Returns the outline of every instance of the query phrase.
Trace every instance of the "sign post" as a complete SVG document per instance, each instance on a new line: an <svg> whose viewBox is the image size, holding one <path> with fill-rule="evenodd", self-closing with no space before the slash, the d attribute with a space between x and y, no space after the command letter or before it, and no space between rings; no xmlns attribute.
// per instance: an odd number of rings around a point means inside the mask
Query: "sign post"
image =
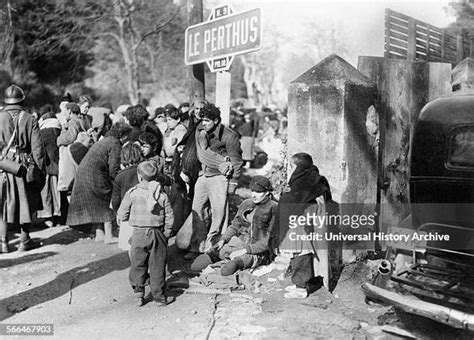
<svg viewBox="0 0 474 340"><path fill-rule="evenodd" d="M231 73L227 71L221 71L216 73L216 101L215 99L216 106L220 108L222 121L223 124L229 126L230 122L230 104L231 82Z"/></svg>
<svg viewBox="0 0 474 340"><path fill-rule="evenodd" d="M230 97L231 75L228 71L230 67L235 55L248 53L259 50L261 46L261 32L262 30L260 9L255 9L245 12L234 14L232 9L228 4L214 9L211 13L207 22L187 27L185 34L185 65L192 65L206 62L213 73L217 72L216 77L216 106L220 107L222 120L224 124L229 125L230 117Z"/></svg>
<svg viewBox="0 0 474 340"><path fill-rule="evenodd" d="M189 92L189 99L190 103L200 102L205 99L205 64L195 64L190 66L188 70ZM203 21L203 0L187 0L188 26L200 23Z"/></svg>

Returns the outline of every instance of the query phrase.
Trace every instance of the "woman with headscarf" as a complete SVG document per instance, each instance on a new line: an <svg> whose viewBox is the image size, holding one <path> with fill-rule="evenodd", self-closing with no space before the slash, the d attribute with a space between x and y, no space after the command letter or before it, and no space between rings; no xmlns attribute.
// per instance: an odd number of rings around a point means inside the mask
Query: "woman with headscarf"
<svg viewBox="0 0 474 340"><path fill-rule="evenodd" d="M112 222L116 216L110 206L114 178L120 170L120 154L122 146L127 140L131 129L126 123L116 123L105 137L93 145L87 153L78 168L72 192L67 221L67 225L72 226L85 225L92 224L96 231L96 242L112 243L116 242L112 235Z"/></svg>
<svg viewBox="0 0 474 340"><path fill-rule="evenodd" d="M317 273L323 276L324 284L328 287L330 275L329 252L329 245L314 241L310 238L300 238L290 235L309 236L315 231L315 222L308 222L291 226L291 221L299 221L300 217L313 216L326 216L327 203L333 200L327 179L319 174L319 170L313 163L311 156L306 153L297 153L291 157L291 164L294 169L288 182L289 190L281 195L276 214L275 223L272 229L273 234L270 239L270 248L286 252L291 252L294 256L290 264L292 282L298 286L309 289L311 280ZM316 228L326 228L326 225L321 224ZM294 228L302 226L300 230Z"/></svg>
<svg viewBox="0 0 474 340"><path fill-rule="evenodd" d="M280 198L274 226L273 230L274 234L271 239L273 249L278 248L286 238L289 227L288 223L280 223L282 217L290 214L296 216L302 215L309 206L332 200L330 188L327 179L319 174L319 169L313 163L312 157L306 153L297 153L291 157L290 165L295 169L291 174L290 178L288 182L289 191L283 193Z"/></svg>

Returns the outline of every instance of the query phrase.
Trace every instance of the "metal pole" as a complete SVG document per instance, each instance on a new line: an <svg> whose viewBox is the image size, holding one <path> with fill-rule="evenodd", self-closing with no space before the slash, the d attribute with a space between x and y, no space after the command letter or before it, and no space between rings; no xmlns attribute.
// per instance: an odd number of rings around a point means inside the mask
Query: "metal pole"
<svg viewBox="0 0 474 340"><path fill-rule="evenodd" d="M205 99L205 84L204 67L204 63L200 64L197 64L189 67L188 75L189 93L189 97L190 103L203 100ZM194 25L203 22L203 0L187 0L188 26Z"/></svg>

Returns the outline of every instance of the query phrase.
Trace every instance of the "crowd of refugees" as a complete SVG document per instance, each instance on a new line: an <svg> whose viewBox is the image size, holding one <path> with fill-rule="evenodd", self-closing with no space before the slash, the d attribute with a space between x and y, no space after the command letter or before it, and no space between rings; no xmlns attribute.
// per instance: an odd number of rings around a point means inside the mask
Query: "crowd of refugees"
<svg viewBox="0 0 474 340"><path fill-rule="evenodd" d="M189 252L184 256L192 261L191 270L198 272L213 262L225 260L220 274L230 275L241 269L252 268L271 261L274 254L273 249L280 228L277 216L279 207L272 194L273 190L269 175L272 166L279 162L278 140L283 144L287 123L281 111L258 113L252 108L242 108L233 112L230 128L222 124L220 110L214 104L204 101L176 106L169 104L150 113L143 105L121 106L114 113L109 109L93 107L91 97L79 96L75 102L69 94L60 99L58 113L49 104L41 108L36 117L24 108L25 94L19 86L11 85L4 93L4 106L0 111L0 197L2 205L0 224L1 253L11 252L8 235L20 231L19 251L27 251L38 246L29 236L31 224L41 221L50 227L63 224L95 235L95 241L107 244L119 243L119 247L129 251L131 266L128 279L141 304L145 303L145 286L149 285L153 300L159 305L166 305L165 283L168 239L176 234L176 243ZM296 168L288 183L296 189L280 198L294 204L312 202L319 196L330 197L329 186L314 165L310 156L302 153L291 158ZM268 162L250 182L251 197L243 201L230 225L226 225L229 194L234 194L244 168L250 166L258 152L265 153ZM118 240L113 233L114 225L119 225Z"/></svg>

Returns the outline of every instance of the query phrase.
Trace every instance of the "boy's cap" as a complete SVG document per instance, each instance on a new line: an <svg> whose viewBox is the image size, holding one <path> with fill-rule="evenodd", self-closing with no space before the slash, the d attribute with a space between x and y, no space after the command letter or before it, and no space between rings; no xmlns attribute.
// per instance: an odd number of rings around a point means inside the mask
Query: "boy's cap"
<svg viewBox="0 0 474 340"><path fill-rule="evenodd" d="M249 186L251 191L258 192L269 192L273 190L271 183L269 179L263 176L259 175L257 175L252 178Z"/></svg>
<svg viewBox="0 0 474 340"><path fill-rule="evenodd" d="M73 101L72 99L72 95L71 97L70 93L66 93L62 98L61 96L60 102L71 102Z"/></svg>
<svg viewBox="0 0 474 340"><path fill-rule="evenodd" d="M137 171L140 175L145 181L149 181L156 180L158 173L158 168L155 162L153 161L144 161L138 165Z"/></svg>

